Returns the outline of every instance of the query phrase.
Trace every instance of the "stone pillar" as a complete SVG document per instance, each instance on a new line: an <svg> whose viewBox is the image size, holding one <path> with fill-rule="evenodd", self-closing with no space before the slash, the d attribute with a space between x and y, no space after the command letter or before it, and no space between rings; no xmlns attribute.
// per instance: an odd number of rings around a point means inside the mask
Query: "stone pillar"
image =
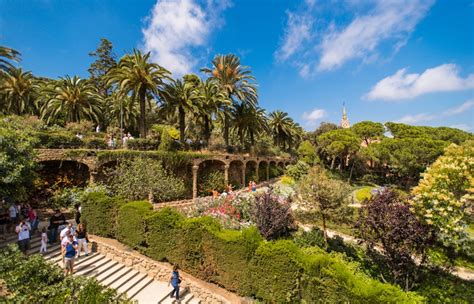
<svg viewBox="0 0 474 304"><path fill-rule="evenodd" d="M90 171L89 182L90 186L91 185L95 184L98 173L99 172L94 171Z"/></svg>
<svg viewBox="0 0 474 304"><path fill-rule="evenodd" d="M246 186L246 177L245 179L246 171L246 163L244 162L242 166L242 180L243 188L247 187Z"/></svg>
<svg viewBox="0 0 474 304"><path fill-rule="evenodd" d="M266 180L269 180L270 178L270 164L271 163L267 162L266 171Z"/></svg>
<svg viewBox="0 0 474 304"><path fill-rule="evenodd" d="M225 186L227 187L229 183L229 171L230 165L228 164L227 163L224 167L224 178Z"/></svg>
<svg viewBox="0 0 474 304"><path fill-rule="evenodd" d="M197 198L197 185L198 173L199 165L193 165L192 169L193 173L193 200Z"/></svg>
<svg viewBox="0 0 474 304"><path fill-rule="evenodd" d="M256 182L259 182L259 163L261 162L256 162Z"/></svg>

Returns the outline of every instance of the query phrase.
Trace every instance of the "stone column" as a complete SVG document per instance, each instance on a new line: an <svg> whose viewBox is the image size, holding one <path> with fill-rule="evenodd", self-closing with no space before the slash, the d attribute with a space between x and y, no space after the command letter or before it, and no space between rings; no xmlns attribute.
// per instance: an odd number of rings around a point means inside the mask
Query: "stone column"
<svg viewBox="0 0 474 304"><path fill-rule="evenodd" d="M270 164L271 163L267 162L266 169L266 180L269 180L270 178Z"/></svg>
<svg viewBox="0 0 474 304"><path fill-rule="evenodd" d="M193 173L193 200L197 198L197 185L198 173L199 165L193 165L192 169Z"/></svg>
<svg viewBox="0 0 474 304"><path fill-rule="evenodd" d="M224 167L224 180L226 188L229 183L229 171L230 165L228 164L227 163Z"/></svg>
<svg viewBox="0 0 474 304"><path fill-rule="evenodd" d="M247 187L246 186L246 177L245 179L246 171L246 163L244 162L242 166L242 180L243 188Z"/></svg>
<svg viewBox="0 0 474 304"><path fill-rule="evenodd" d="M98 173L99 172L94 171L90 171L89 182L90 186L91 185L95 184Z"/></svg>

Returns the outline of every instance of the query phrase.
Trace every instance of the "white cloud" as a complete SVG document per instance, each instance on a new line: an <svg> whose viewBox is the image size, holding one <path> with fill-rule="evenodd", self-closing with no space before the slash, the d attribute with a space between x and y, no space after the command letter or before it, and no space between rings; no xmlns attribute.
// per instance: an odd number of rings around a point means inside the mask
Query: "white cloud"
<svg viewBox="0 0 474 304"><path fill-rule="evenodd" d="M365 63L369 63L380 57L378 51L384 42L390 43L391 52L396 52L406 44L409 36L421 19L425 16L435 0L408 0L390 1L384 0L362 1L347 1L348 6L340 5L336 8L332 5L314 1L306 0L301 8L293 12L287 12L288 17L282 41L274 56L279 61L285 61L289 60L300 69L300 76L309 77L317 72L335 69L341 66L350 60L359 58ZM328 23L324 24L327 15L342 14L344 18L334 19ZM349 13L355 16L344 26L334 20L346 19ZM331 9L329 13L322 13L327 8ZM321 18L317 18L320 14Z"/></svg>
<svg viewBox="0 0 474 304"><path fill-rule="evenodd" d="M409 115L404 116L394 122L407 124L414 125L424 122L430 121L435 119L436 117L435 115L431 115L426 113L419 113L421 114Z"/></svg>
<svg viewBox="0 0 474 304"><path fill-rule="evenodd" d="M404 41L406 35L412 32L418 22L425 16L433 1L407 0L403 1L379 1L374 10L365 15L357 17L346 27L341 30L336 30L332 27L324 36L321 45L321 57L317 69L318 71L330 70L339 67L350 59L359 58L363 59L372 57L377 48L383 41L393 38L397 41L396 47L400 48Z"/></svg>
<svg viewBox="0 0 474 304"><path fill-rule="evenodd" d="M463 113L473 108L474 106L474 100L468 100L459 106L449 109L444 113L447 115L454 115Z"/></svg>
<svg viewBox="0 0 474 304"><path fill-rule="evenodd" d="M469 125L465 124L458 124L454 125L451 125L450 128L454 128L462 130L467 132L471 130L471 127Z"/></svg>
<svg viewBox="0 0 474 304"><path fill-rule="evenodd" d="M276 51L275 55L278 60L283 61L287 60L290 57L303 45L303 43L310 39L311 35L311 30L313 19L310 15L306 14L301 14L294 13L287 11L288 19L288 23L285 32L281 47Z"/></svg>
<svg viewBox="0 0 474 304"><path fill-rule="evenodd" d="M364 97L370 100L394 100L411 99L423 94L437 92L456 91L474 88L474 74L470 74L465 78L459 77L459 68L454 64L445 64L425 70L422 74L417 73L407 74L407 68L399 69L395 74L382 79Z"/></svg>
<svg viewBox="0 0 474 304"><path fill-rule="evenodd" d="M210 35L214 29L220 26L221 22L218 15L231 4L227 1L208 0L204 2L197 0L158 0L152 10L151 14L147 19L146 26L142 30L144 37L144 50L151 52L152 60L168 69L177 75L181 75L191 72L198 62L193 51L197 48L206 46Z"/></svg>
<svg viewBox="0 0 474 304"><path fill-rule="evenodd" d="M315 126L317 121L327 116L327 112L323 109L314 109L310 112L304 112L302 117L305 122L305 125L309 127Z"/></svg>

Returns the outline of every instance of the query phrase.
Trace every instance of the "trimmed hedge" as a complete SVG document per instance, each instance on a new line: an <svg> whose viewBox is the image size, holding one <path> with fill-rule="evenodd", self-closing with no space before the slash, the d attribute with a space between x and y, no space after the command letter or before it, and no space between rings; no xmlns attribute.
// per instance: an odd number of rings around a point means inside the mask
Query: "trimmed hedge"
<svg viewBox="0 0 474 304"><path fill-rule="evenodd" d="M425 299L415 293L405 293L400 288L374 280L358 269L357 265L346 261L341 254L329 254L317 247L299 248L293 241L285 240L270 242L264 241L254 226L241 231L225 230L213 219L208 217L194 218L185 218L175 210L164 208L158 211L150 211L150 205L145 202L132 202L121 206L117 216L118 227L116 233L118 240L140 250L153 259L179 264L184 271L209 282L215 283L241 295L257 297L267 303L296 303L300 302L313 303L327 302L336 303L421 303ZM105 225L99 227L90 227L91 232L109 227ZM110 222L114 222L114 212L110 212ZM83 210L96 204L84 204ZM105 201L104 197L95 195L98 200ZM109 234L110 229L100 234ZM92 223L103 224L100 220Z"/></svg>
<svg viewBox="0 0 474 304"><path fill-rule="evenodd" d="M152 151L157 150L160 145L160 143L158 140L154 139L141 138L137 138L135 139L131 139L126 142L127 147L132 150L148 151Z"/></svg>
<svg viewBox="0 0 474 304"><path fill-rule="evenodd" d="M74 135L69 133L63 132L54 132L38 131L35 135L38 139L37 148L78 148L84 145L83 141Z"/></svg>
<svg viewBox="0 0 474 304"><path fill-rule="evenodd" d="M145 220L153 208L150 202L146 201L134 201L125 204L118 209L117 220L116 237L124 243L132 247L137 248L145 246Z"/></svg>
<svg viewBox="0 0 474 304"><path fill-rule="evenodd" d="M115 197L110 197L102 192L93 192L85 194L81 202L82 210L81 219L87 226L88 232L97 235L107 237L116 237L116 220L119 207L125 203L123 199Z"/></svg>

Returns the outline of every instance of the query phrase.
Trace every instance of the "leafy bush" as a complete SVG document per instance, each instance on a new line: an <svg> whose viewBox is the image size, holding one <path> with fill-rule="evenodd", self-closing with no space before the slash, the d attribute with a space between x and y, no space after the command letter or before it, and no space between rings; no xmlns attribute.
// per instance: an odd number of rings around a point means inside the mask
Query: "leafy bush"
<svg viewBox="0 0 474 304"><path fill-rule="evenodd" d="M295 183L295 182L294 178L293 178L289 176L286 175L282 176L280 180L283 185L293 186Z"/></svg>
<svg viewBox="0 0 474 304"><path fill-rule="evenodd" d="M127 140L126 144L128 149L134 150L147 151L157 150L160 145L159 141L154 139L141 138L137 138L135 139L131 139Z"/></svg>
<svg viewBox="0 0 474 304"><path fill-rule="evenodd" d="M86 134L92 132L94 129L94 124L90 121L84 120L80 122L70 122L66 124L65 129L69 131L74 134L78 133L81 134Z"/></svg>
<svg viewBox="0 0 474 304"><path fill-rule="evenodd" d="M319 247L323 248L325 245L323 232L319 229L315 228L317 229L312 229L309 231L298 231L298 232L294 237L294 241L300 248L313 247Z"/></svg>
<svg viewBox="0 0 474 304"><path fill-rule="evenodd" d="M364 187L355 191L355 198L358 202L362 202L371 198L371 192L373 188L374 187Z"/></svg>
<svg viewBox="0 0 474 304"><path fill-rule="evenodd" d="M69 148L78 148L84 145L82 140L73 134L66 132L38 131L35 136L39 139L37 146L39 148L64 149Z"/></svg>
<svg viewBox="0 0 474 304"><path fill-rule="evenodd" d="M214 190L220 192L224 191L226 186L224 182L224 173L221 171L212 171L210 172L209 172L198 181L198 191L199 195L204 196L210 195L212 190Z"/></svg>
<svg viewBox="0 0 474 304"><path fill-rule="evenodd" d="M69 208L81 202L82 194L83 194L82 189L74 187L72 188L60 188L55 191L48 201L48 207L53 209L62 208Z"/></svg>
<svg viewBox="0 0 474 304"><path fill-rule="evenodd" d="M302 142L301 142L299 147L298 148L297 152L298 154L299 160L304 162L310 165L314 165L317 161L318 157L316 152L316 148L310 141L306 140Z"/></svg>
<svg viewBox="0 0 474 304"><path fill-rule="evenodd" d="M90 149L106 149L108 148L107 144L104 139L100 138L87 138L85 139L84 140L85 148Z"/></svg>
<svg viewBox="0 0 474 304"><path fill-rule="evenodd" d="M149 215L151 210L153 209L151 204L147 201L136 201L132 202L129 202L120 207L117 216L117 223L116 236L118 240L134 248L139 248L145 245L145 218Z"/></svg>
<svg viewBox="0 0 474 304"><path fill-rule="evenodd" d="M125 203L124 200L117 197L110 197L103 192L92 192L84 194L81 204L82 208L81 219L87 226L90 233L106 237L114 237L116 230L116 218L119 208Z"/></svg>
<svg viewBox="0 0 474 304"><path fill-rule="evenodd" d="M81 276L64 276L63 271L60 267L44 260L42 256L38 255L34 255L26 257L19 252L16 246L11 246L0 250L0 281L4 280L7 289L9 292L6 296L0 293L0 302L15 303L127 303L132 303L123 295L118 295L115 290L106 288L101 285L94 279Z"/></svg>
<svg viewBox="0 0 474 304"><path fill-rule="evenodd" d="M138 157L130 159L122 159L117 166L106 174L109 176L108 184L114 193L130 200L139 200L148 199L150 192L153 196L153 199L158 202L176 200L184 197L186 193L186 189L183 180L175 176L171 173L164 169L160 161L145 157Z"/></svg>
<svg viewBox="0 0 474 304"><path fill-rule="evenodd" d="M268 240L283 236L289 233L294 224L294 220L291 211L291 204L286 200L280 198L269 191L257 198L254 214L254 221L263 237Z"/></svg>

